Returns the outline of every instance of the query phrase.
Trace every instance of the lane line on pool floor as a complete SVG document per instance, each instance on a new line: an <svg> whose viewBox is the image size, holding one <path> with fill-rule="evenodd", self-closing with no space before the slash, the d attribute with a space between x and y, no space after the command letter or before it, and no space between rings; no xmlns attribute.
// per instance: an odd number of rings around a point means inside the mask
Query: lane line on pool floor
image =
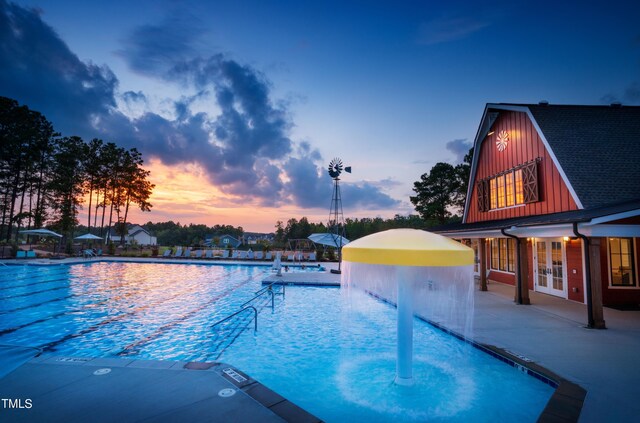
<svg viewBox="0 0 640 423"><path fill-rule="evenodd" d="M206 303L188 313L179 319L175 320L164 325L159 328L153 333L144 338L126 346L120 352L115 355L120 356L124 356L129 355L128 350L133 350L134 354L137 353L136 349L143 345L148 343L161 336L175 326L191 317L201 311L210 306L214 303L234 292L239 288L255 280L257 276L262 277L262 275L254 275L237 285L228 289Z"/></svg>

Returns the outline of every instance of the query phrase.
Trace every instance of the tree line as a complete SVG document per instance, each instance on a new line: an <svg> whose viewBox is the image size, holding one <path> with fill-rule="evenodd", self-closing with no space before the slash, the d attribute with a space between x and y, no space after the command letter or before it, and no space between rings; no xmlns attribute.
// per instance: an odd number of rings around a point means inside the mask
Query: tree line
<svg viewBox="0 0 640 423"><path fill-rule="evenodd" d="M142 226L156 237L159 245L168 246L202 246L207 238L211 237L215 238L224 235L230 235L240 240L247 234L241 226L235 227L231 225L219 225L209 226L202 224L183 224L169 221L167 222L148 222ZM376 218L345 218L345 228L347 237L352 240L377 232L389 229L404 228L426 229L435 222L427 222L416 215L403 216L397 215L390 219ZM313 233L327 233L327 226L322 222L318 223L310 222L307 217L287 219L286 225L283 221L277 221L273 234L274 240L271 246L277 248L286 248L291 240L307 239Z"/></svg>
<svg viewBox="0 0 640 423"><path fill-rule="evenodd" d="M238 239L242 238L244 231L242 227L234 227L231 225L215 225L210 227L203 224L186 224L182 225L172 221L155 223L149 222L144 225L145 229L155 236L159 245L168 246L201 246L209 236L218 237L225 235L230 235Z"/></svg>
<svg viewBox="0 0 640 423"><path fill-rule="evenodd" d="M431 225L431 222L426 221L416 215L403 216L396 215L392 218L384 219L380 217L372 218L346 218L344 223L346 237L351 241L377 232L392 229L404 228L425 229ZM326 225L323 222L317 223L310 222L305 216L300 219L293 218L289 219L286 224L282 221L277 221L275 228L274 245L281 247L286 247L289 241L308 238L308 236L314 233L324 233L328 232Z"/></svg>
<svg viewBox="0 0 640 423"><path fill-rule="evenodd" d="M149 201L154 186L148 179L150 172L144 169L142 155L134 148L127 150L111 142L105 142L96 138L88 142L77 136L63 136L56 132L45 116L10 98L0 97L0 240L15 241L21 229L41 228L45 226L66 236L69 247L78 221L79 209L88 196L87 228L102 237L115 224L117 233L124 234L130 207L136 207L149 212L152 206Z"/></svg>

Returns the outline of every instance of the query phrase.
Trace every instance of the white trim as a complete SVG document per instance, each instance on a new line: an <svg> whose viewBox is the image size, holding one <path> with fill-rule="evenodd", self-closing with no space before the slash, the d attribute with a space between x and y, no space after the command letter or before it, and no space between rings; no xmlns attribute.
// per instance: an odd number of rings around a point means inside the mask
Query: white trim
<svg viewBox="0 0 640 423"><path fill-rule="evenodd" d="M508 233L522 238L531 237L536 238L575 237L572 223L563 223L535 226L514 226L505 229ZM590 222L578 223L579 232L588 237L631 237L640 238L640 225L607 225L605 224L593 225ZM481 229L476 231L472 230L456 232L439 232L439 234L445 236L453 238L500 238L504 236L499 229Z"/></svg>
<svg viewBox="0 0 640 423"><path fill-rule="evenodd" d="M567 236L568 237L575 237L572 224L565 224L532 226L517 227L517 226L505 230L512 234L521 237L546 238L555 238Z"/></svg>
<svg viewBox="0 0 640 423"><path fill-rule="evenodd" d="M586 226L596 225L599 224L631 217L640 216L640 209L636 209L629 211L600 217L592 219L590 222L583 224Z"/></svg>
<svg viewBox="0 0 640 423"><path fill-rule="evenodd" d="M635 238L640 237L640 225L598 225L594 226L589 226L579 231L584 233L585 235L595 237L616 237Z"/></svg>
<svg viewBox="0 0 640 423"><path fill-rule="evenodd" d="M520 207L523 207L527 204L516 204L518 205L504 207L502 208L490 209L488 212L490 213L496 211L500 211L508 209L512 209Z"/></svg>
<svg viewBox="0 0 640 423"><path fill-rule="evenodd" d="M571 194L575 203L579 209L584 209L584 208L564 171L561 166L542 131L537 122L530 111L527 107L527 114L538 133L546 149L569 191Z"/></svg>
<svg viewBox="0 0 640 423"><path fill-rule="evenodd" d="M540 292L561 298L568 299L568 267L566 257L566 245L561 237L552 237L534 241L532 250L534 255L533 259L534 271L534 291ZM546 264L551 266L552 273L547 275L547 289L538 290L538 260L537 245L540 241L545 243ZM552 242L559 242L561 246L562 266L562 283L563 287L562 291L553 288L553 271L552 262L553 249Z"/></svg>
<svg viewBox="0 0 640 423"><path fill-rule="evenodd" d="M632 269L634 269L635 285L633 286L626 286L620 285L616 286L612 285L611 274L611 267L610 246L609 239L605 238L606 245L607 251L607 276L608 284L607 288L614 290L636 290L640 289L640 281L638 280L637 257L637 253L635 245L635 237L631 237L631 241L633 252L633 259ZM628 236L623 238L629 238Z"/></svg>
<svg viewBox="0 0 640 423"><path fill-rule="evenodd" d="M477 164L479 156L479 145L481 133L485 122L487 117L487 113L489 108L489 103L487 103L484 110L474 141L474 152L471 166L466 198L463 212L463 216L462 223L466 223L469 205L474 187L475 178L475 174L477 169Z"/></svg>
<svg viewBox="0 0 640 423"><path fill-rule="evenodd" d="M496 229L490 230L467 231L455 232L438 232L440 235L452 238L495 238L504 237L500 230Z"/></svg>

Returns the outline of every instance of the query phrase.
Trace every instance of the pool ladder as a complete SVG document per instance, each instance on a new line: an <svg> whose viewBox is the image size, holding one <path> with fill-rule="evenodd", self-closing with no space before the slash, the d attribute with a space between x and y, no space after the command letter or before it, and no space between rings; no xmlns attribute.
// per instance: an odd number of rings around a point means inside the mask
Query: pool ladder
<svg viewBox="0 0 640 423"><path fill-rule="evenodd" d="M275 295L281 295L285 298L285 287L286 286L282 285L282 293L275 293L273 289L273 283L255 292L255 296L241 305L241 309L218 321L211 326L211 329L220 324L231 319L231 318L248 310L253 310L254 314L254 332L257 331L258 325L258 313L257 309L253 306L248 304L259 298L267 293L270 294L271 304L272 311L275 307Z"/></svg>

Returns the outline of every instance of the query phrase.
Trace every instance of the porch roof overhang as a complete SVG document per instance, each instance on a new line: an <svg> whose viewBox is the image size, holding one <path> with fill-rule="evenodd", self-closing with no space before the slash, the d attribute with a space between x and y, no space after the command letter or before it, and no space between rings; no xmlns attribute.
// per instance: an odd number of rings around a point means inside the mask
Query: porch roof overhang
<svg viewBox="0 0 640 423"><path fill-rule="evenodd" d="M624 219L640 216L640 200L632 201L598 208L578 210L567 212L471 223L467 224L454 224L433 228L432 231L452 238L488 238L505 237L501 231L503 228L507 233L520 237L534 237L538 238L555 237L574 237L573 224L577 223L578 231L589 237L640 237L640 224L620 224L614 222Z"/></svg>

